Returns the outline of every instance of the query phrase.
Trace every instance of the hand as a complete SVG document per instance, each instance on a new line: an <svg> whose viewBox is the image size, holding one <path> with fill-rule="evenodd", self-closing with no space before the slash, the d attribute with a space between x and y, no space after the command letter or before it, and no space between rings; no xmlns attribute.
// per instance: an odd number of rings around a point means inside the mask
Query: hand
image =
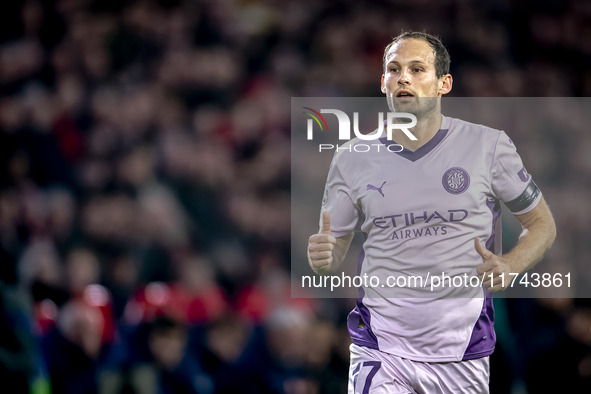
<svg viewBox="0 0 591 394"><path fill-rule="evenodd" d="M325 272L330 271L331 265L334 260L332 252L336 245L336 239L332 236L330 226L330 215L326 210L322 215L322 228L319 234L315 234L310 237L307 251L308 261L311 267L315 272L320 273L319 271L323 271Z"/></svg>
<svg viewBox="0 0 591 394"><path fill-rule="evenodd" d="M477 273L480 280L484 277L483 285L491 292L501 291L509 287L514 277L508 274L511 272L508 262L502 257L498 256L483 247L479 238L477 236L474 241L476 251L482 258L484 263L477 267Z"/></svg>

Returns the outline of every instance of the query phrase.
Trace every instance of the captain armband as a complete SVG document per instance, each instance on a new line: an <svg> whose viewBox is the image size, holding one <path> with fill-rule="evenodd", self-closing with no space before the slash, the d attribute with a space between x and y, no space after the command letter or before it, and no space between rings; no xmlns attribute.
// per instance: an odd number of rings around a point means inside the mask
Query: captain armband
<svg viewBox="0 0 591 394"><path fill-rule="evenodd" d="M513 213L519 212L524 210L528 208L538 197L541 192L537 185L536 185L532 179L522 194L515 199L509 202L504 203L509 209Z"/></svg>

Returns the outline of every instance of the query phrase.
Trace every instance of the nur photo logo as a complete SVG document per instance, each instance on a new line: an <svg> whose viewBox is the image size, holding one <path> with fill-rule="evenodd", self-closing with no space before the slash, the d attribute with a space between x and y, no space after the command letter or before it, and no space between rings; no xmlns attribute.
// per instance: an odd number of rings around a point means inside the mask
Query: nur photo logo
<svg viewBox="0 0 591 394"><path fill-rule="evenodd" d="M320 112L308 107L302 107L314 113L302 112L312 118L307 121L307 140L313 140L313 131L314 119L322 131L325 127L328 132L328 126L326 121L322 114L334 114L337 118L339 129L339 140L351 140L351 122L349 116L343 111L335 109L320 109ZM418 139L408 130L417 124L417 120L416 116L410 113L394 112L388 112L386 118L386 125L387 139L392 141L392 129L400 129L411 140L415 141ZM362 134L359 130L359 112L353 112L353 131L356 137L362 140L376 140L382 136L384 129L384 112L378 112L378 133ZM398 121L400 119L410 119L409 123L394 123L394 120Z"/></svg>

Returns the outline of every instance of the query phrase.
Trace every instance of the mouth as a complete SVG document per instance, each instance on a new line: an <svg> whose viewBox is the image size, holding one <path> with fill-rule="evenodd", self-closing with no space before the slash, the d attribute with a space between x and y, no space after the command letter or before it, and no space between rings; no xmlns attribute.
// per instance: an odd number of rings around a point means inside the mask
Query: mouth
<svg viewBox="0 0 591 394"><path fill-rule="evenodd" d="M411 92L403 90L400 90L396 95L397 98L408 98L415 97Z"/></svg>

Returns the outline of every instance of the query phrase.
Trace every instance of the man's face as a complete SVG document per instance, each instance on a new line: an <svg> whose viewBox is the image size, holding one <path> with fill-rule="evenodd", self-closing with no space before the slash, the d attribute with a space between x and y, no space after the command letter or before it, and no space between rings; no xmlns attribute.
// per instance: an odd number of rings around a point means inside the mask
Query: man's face
<svg viewBox="0 0 591 394"><path fill-rule="evenodd" d="M392 111L412 113L419 117L434 110L437 105L438 98L447 93L451 90L451 76L448 74L440 78L436 78L435 65L435 54L427 42L422 39L402 39L393 45L386 57L385 68L381 83L381 91L386 94L389 106Z"/></svg>

